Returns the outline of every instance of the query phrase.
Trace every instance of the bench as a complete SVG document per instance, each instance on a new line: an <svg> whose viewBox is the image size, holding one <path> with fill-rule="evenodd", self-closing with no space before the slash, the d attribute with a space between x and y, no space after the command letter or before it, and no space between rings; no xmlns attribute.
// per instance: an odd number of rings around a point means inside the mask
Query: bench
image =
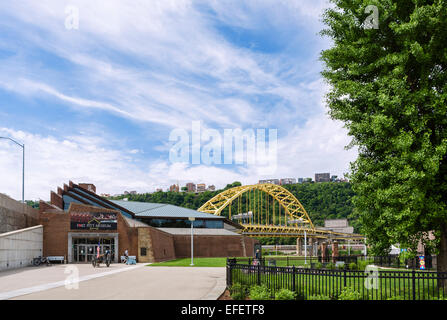
<svg viewBox="0 0 447 320"><path fill-rule="evenodd" d="M128 256L129 260L131 260L136 261L136 256ZM120 259L120 260L122 264L125 260L126 259L125 256L121 256Z"/></svg>
<svg viewBox="0 0 447 320"><path fill-rule="evenodd" d="M51 262L58 261L62 264L65 263L65 257L63 256L48 256L47 259Z"/></svg>

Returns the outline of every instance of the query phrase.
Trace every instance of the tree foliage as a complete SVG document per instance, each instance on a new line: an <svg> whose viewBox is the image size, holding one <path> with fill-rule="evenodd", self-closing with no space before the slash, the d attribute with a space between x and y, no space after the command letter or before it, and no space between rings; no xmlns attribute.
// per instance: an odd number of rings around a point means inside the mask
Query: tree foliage
<svg viewBox="0 0 447 320"><path fill-rule="evenodd" d="M356 195L353 200L356 214L376 253L384 253L392 243L399 243L415 250L419 239L438 250L441 268L447 269L446 251L447 247L447 179L447 95L446 91L447 45L447 2L443 0L390 0L374 1L352 0L332 0L334 7L326 10L323 20L328 28L321 33L333 40L333 47L322 52L321 57L325 64L323 75L330 85L330 91L327 97L331 118L343 121L353 139L350 146L358 146L359 157L352 165L350 178ZM378 29L365 29L363 23L369 14L364 12L368 4L377 6L379 14ZM434 242L427 239L427 232L434 230L437 238Z"/></svg>

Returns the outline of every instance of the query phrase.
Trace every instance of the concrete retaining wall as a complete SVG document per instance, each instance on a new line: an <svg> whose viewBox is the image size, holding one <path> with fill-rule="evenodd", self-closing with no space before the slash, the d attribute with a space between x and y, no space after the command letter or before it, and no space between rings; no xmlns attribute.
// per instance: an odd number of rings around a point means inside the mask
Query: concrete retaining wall
<svg viewBox="0 0 447 320"><path fill-rule="evenodd" d="M43 243L43 226L40 225L32 227L1 234L0 235L0 271L10 269L24 267L31 265L32 259L42 255Z"/></svg>
<svg viewBox="0 0 447 320"><path fill-rule="evenodd" d="M39 211L27 205L17 201L5 195L0 193L0 234L3 233L26 228L38 225Z"/></svg>

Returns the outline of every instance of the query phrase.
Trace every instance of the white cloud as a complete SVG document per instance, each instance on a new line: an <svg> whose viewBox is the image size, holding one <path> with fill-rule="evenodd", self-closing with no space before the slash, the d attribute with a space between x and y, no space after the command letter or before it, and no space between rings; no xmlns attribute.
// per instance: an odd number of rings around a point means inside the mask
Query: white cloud
<svg viewBox="0 0 447 320"><path fill-rule="evenodd" d="M340 124L332 121L325 115L321 98L324 93L324 85L318 75L319 65L305 59L297 64L284 53L264 54L240 47L227 40L215 27L216 22L249 29L272 27L272 32L285 29L291 33L305 30L313 35L321 26L318 18L327 2L323 0L310 2L282 1L159 1L102 1L79 0L72 4L79 7L80 19L79 30L66 30L64 24L66 2L57 0L23 1L18 0L0 3L1 31L13 33L19 40L0 44L15 54L3 59L0 65L0 87L22 96L50 101L52 105L83 112L107 112L139 123L149 124L150 130L160 135L172 128L190 129L192 121L202 120L202 129L247 128L278 128L278 169L272 177L287 177L312 176L315 171L328 171L340 175L348 169L348 162L355 158L356 152L342 149L350 141ZM49 190L68 181L96 183L99 192L116 193L126 190L152 191L161 186L165 188L171 183L192 181L223 186L236 180L246 183L255 183L261 178L256 167L196 166L167 163L168 135L149 150L161 159L152 163L142 160L141 146L109 147L110 141L117 141L120 131L113 137L97 137L91 132L51 136L31 132L11 130L20 126L2 123L0 134L14 136L27 144L26 198L48 198ZM20 199L20 150L0 140L0 189ZM41 50L65 66L59 69L49 61L41 61L35 57ZM216 12L217 18L198 10L200 6L210 7Z"/></svg>

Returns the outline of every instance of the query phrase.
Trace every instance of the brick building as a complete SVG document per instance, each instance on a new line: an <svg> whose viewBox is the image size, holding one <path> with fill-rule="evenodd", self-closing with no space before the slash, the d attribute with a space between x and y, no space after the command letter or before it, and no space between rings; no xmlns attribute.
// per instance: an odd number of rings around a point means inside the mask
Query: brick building
<svg viewBox="0 0 447 320"><path fill-rule="evenodd" d="M154 262L190 256L191 237L190 232L191 222L189 218L194 217L194 257L205 257L251 256L256 240L241 235L236 232L241 226L223 217L217 216L167 204L138 202L118 200L108 200L97 195L93 190L91 186L87 189L70 181L68 185L51 192L51 203L40 201L39 221L43 226L43 256L63 256L71 263L87 263L91 261L99 245L101 253L110 249L113 261L118 262L124 250L128 249L129 255L136 256L138 262Z"/></svg>

